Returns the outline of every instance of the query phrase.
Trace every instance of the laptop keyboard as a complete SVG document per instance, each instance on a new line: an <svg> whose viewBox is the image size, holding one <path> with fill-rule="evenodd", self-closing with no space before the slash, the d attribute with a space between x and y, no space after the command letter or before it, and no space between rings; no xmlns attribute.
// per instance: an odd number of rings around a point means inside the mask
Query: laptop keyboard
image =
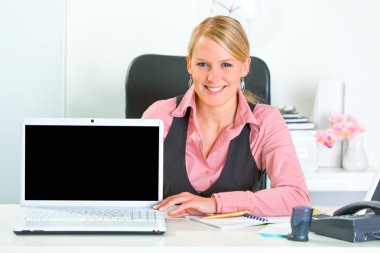
<svg viewBox="0 0 380 253"><path fill-rule="evenodd" d="M136 221L139 222L143 221L147 222L150 221L154 221L164 219L162 211L147 209L89 209L53 209L35 208L31 208L24 211L24 221L125 221L132 222Z"/></svg>

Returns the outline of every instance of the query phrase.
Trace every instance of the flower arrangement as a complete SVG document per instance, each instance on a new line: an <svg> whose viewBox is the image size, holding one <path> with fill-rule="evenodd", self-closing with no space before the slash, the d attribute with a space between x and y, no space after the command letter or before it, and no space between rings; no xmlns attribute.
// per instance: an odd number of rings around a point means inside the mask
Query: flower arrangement
<svg viewBox="0 0 380 253"><path fill-rule="evenodd" d="M365 131L364 126L357 121L353 116L347 114L339 113L338 114L334 114L329 117L329 122L331 123L331 127L325 130L318 130L315 135L318 143L324 145L329 148L333 147L336 142L344 139L345 138L352 140L356 135Z"/></svg>

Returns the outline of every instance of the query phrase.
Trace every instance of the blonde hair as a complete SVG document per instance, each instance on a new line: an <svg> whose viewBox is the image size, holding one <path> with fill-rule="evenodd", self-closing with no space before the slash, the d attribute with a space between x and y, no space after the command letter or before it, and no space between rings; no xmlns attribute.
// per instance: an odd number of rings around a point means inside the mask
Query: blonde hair
<svg viewBox="0 0 380 253"><path fill-rule="evenodd" d="M228 51L232 56L241 61L245 61L246 59L250 57L250 47L248 39L246 34L244 30L239 21L233 18L226 16L212 16L214 17L209 17L204 20L197 26L193 29L190 40L188 46L188 55L191 59L193 52L194 48L196 44L200 37L205 36L214 41ZM249 90L244 90L243 92L247 101L256 104L260 99Z"/></svg>

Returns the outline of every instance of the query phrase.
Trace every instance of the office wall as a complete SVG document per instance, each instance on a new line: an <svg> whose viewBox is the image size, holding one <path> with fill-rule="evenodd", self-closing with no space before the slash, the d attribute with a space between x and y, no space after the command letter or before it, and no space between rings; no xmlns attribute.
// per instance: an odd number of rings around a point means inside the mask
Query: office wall
<svg viewBox="0 0 380 253"><path fill-rule="evenodd" d="M18 203L20 191L19 187L21 140L21 122L24 117L62 117L62 89L61 84L63 75L62 71L63 15L63 1L59 0L54 1L48 0L0 0L0 115L1 119L0 128L0 203Z"/></svg>
<svg viewBox="0 0 380 253"><path fill-rule="evenodd" d="M0 126L0 203L17 203L19 193L20 139L19 130L21 119L26 116L107 117L124 117L124 83L127 66L135 56L145 53L156 53L185 55L191 30L200 20L198 13L198 0L163 0L159 1L149 0L130 1L118 0L0 0L0 114L2 118ZM371 166L380 168L380 158L377 147L380 140L380 118L376 112L380 105L380 76L376 74L380 66L380 15L380 0L254 0L259 18L249 37L252 47L252 54L265 60L270 68L272 80L272 105L293 104L305 115L311 115L314 96L318 81L322 79L343 80L346 84L346 97L345 110L354 115L366 126L365 146Z"/></svg>

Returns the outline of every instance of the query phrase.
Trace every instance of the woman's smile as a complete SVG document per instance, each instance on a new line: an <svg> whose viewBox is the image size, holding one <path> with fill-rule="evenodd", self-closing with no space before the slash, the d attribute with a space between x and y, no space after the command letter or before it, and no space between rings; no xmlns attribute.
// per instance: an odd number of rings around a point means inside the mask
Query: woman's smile
<svg viewBox="0 0 380 253"><path fill-rule="evenodd" d="M209 93L214 94L218 94L222 92L222 90L228 86L224 85L226 86L210 86L204 85L204 86Z"/></svg>

